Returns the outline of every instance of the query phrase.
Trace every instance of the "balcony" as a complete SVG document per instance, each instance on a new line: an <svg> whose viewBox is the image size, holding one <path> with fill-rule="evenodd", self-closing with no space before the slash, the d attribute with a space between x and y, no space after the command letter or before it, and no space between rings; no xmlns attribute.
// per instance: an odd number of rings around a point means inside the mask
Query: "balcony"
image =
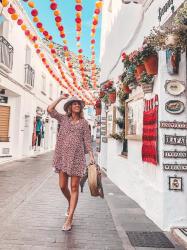
<svg viewBox="0 0 187 250"><path fill-rule="evenodd" d="M14 50L11 44L2 36L0 36L0 68L1 68L8 73L10 73L12 71L13 61L13 54Z"/></svg>
<svg viewBox="0 0 187 250"><path fill-rule="evenodd" d="M26 86L30 88L33 88L34 87L35 71L29 64L25 64L25 79L24 81Z"/></svg>

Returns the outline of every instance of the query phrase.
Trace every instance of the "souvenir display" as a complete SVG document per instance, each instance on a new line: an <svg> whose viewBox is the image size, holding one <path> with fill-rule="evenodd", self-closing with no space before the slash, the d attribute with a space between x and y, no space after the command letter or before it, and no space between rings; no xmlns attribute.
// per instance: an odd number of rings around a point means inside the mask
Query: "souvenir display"
<svg viewBox="0 0 187 250"><path fill-rule="evenodd" d="M187 122L181 122L174 120L175 121L170 122L172 121L160 121L160 128L166 128L171 129L169 128L174 129L187 129Z"/></svg>
<svg viewBox="0 0 187 250"><path fill-rule="evenodd" d="M185 85L183 81L173 80L167 80L165 85L165 89L167 93L173 96L177 96L182 94L183 92L184 94L185 89Z"/></svg>
<svg viewBox="0 0 187 250"><path fill-rule="evenodd" d="M185 136L169 135L165 135L165 144L168 145L173 145L186 146L186 139L187 137Z"/></svg>
<svg viewBox="0 0 187 250"><path fill-rule="evenodd" d="M187 171L187 164L163 164L163 169L166 171Z"/></svg>
<svg viewBox="0 0 187 250"><path fill-rule="evenodd" d="M172 100L168 101L165 105L165 108L168 113L175 114L181 114L183 112L185 108L184 103L178 100Z"/></svg>
<svg viewBox="0 0 187 250"><path fill-rule="evenodd" d="M164 151L164 158L174 158L187 159L187 151L179 151L175 150L173 151Z"/></svg>
<svg viewBox="0 0 187 250"><path fill-rule="evenodd" d="M142 159L144 162L148 162L153 164L156 165L158 164L158 96L156 95L153 99L149 100L145 100L144 110L143 119L143 134L142 155Z"/></svg>

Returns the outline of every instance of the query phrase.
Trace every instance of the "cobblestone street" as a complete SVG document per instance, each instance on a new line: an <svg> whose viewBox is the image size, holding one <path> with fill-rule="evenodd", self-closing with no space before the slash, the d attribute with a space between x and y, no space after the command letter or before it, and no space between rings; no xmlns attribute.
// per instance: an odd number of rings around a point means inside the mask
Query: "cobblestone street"
<svg viewBox="0 0 187 250"><path fill-rule="evenodd" d="M17 250L42 250L91 249L95 250L106 249L114 250L129 249L135 249L131 245L125 232L134 230L139 231L160 231L144 214L143 210L134 202L126 196L106 177L103 178L104 187L106 199L92 198L86 185L84 193L80 193L80 197L74 220L72 231L65 233L60 230L65 218L64 214L67 208L65 201L58 187L58 175L54 174L51 168L51 163L52 153L47 154L10 163L0 166L0 219L1 223L0 232L0 249L6 250L10 249ZM136 249L157 249L155 248L140 248L136 247ZM183 249L183 248L176 245L176 249Z"/></svg>

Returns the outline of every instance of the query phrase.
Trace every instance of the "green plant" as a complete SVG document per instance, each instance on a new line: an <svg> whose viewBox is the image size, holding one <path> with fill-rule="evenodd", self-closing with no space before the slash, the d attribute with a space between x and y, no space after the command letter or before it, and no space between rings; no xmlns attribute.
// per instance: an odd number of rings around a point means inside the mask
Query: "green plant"
<svg viewBox="0 0 187 250"><path fill-rule="evenodd" d="M139 50L136 50L132 52L129 56L130 63L131 61L132 63L132 64L137 66L138 65L142 64L143 62L142 52L139 48Z"/></svg>
<svg viewBox="0 0 187 250"><path fill-rule="evenodd" d="M141 83L150 84L154 82L154 76L150 75L149 75L145 72L144 71L141 75L140 80Z"/></svg>
<svg viewBox="0 0 187 250"><path fill-rule="evenodd" d="M156 51L155 47L148 43L144 44L140 50L141 50L142 59L143 59L152 55L157 55L157 51Z"/></svg>
<svg viewBox="0 0 187 250"><path fill-rule="evenodd" d="M187 25L187 2L186 0L183 6L184 7L180 9L177 13L177 14L174 19L175 24L180 25Z"/></svg>
<svg viewBox="0 0 187 250"><path fill-rule="evenodd" d="M102 101L105 103L108 103L109 100L108 95L109 94L105 94L103 98L102 97Z"/></svg>
<svg viewBox="0 0 187 250"><path fill-rule="evenodd" d="M120 89L117 94L117 95L119 98L120 103L124 103L128 96L129 95L125 93L123 89Z"/></svg>

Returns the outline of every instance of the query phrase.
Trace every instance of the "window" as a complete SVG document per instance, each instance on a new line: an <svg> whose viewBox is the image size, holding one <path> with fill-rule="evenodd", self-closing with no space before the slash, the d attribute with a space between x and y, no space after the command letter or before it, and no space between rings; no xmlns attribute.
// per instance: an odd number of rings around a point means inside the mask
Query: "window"
<svg viewBox="0 0 187 250"><path fill-rule="evenodd" d="M31 51L30 47L26 46L26 53L25 64L29 64L30 66L31 62Z"/></svg>
<svg viewBox="0 0 187 250"><path fill-rule="evenodd" d="M46 95L46 76L44 75L42 75L42 79L41 90L42 94Z"/></svg>
<svg viewBox="0 0 187 250"><path fill-rule="evenodd" d="M9 142L9 128L10 112L10 107L8 106L4 106L0 105L0 142Z"/></svg>

